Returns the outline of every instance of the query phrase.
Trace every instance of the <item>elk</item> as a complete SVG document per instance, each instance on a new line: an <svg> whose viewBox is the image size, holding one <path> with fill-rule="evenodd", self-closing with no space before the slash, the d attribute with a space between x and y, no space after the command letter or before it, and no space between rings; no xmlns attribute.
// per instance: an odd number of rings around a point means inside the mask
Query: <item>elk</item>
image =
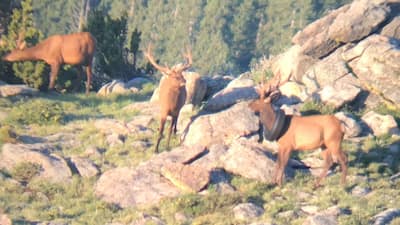
<svg viewBox="0 0 400 225"><path fill-rule="evenodd" d="M154 59L151 53L151 45L148 45L147 50L143 53L148 60L157 70L163 74L163 78L160 83L159 90L160 119L160 124L158 137L157 142L155 148L155 152L158 152L159 145L161 140L163 136L164 127L168 116L172 118L170 126L169 131L167 142L167 148L169 148L170 139L172 131L176 134L177 130L177 124L179 113L186 100L186 81L182 73L186 70L191 67L192 63L192 57L190 49L187 49L186 53L182 55L188 60L183 64L178 64L170 68L167 66L160 66Z"/></svg>
<svg viewBox="0 0 400 225"><path fill-rule="evenodd" d="M86 67L87 80L86 85L86 94L89 94L92 76L92 62L96 46L96 42L93 36L88 32L80 32L82 33L77 33L62 35L55 35L51 36L34 46L26 49L26 42L22 41L24 35L20 35L16 42L17 48L13 50L2 58L5 61L13 62L20 61L36 61L41 60L50 65L51 69L49 85L49 90L53 90L54 88L58 73L62 64L76 65L78 69L78 80L81 80L82 66Z"/></svg>
<svg viewBox="0 0 400 225"><path fill-rule="evenodd" d="M341 148L341 144L344 134L344 129L340 120L332 115L315 115L305 116L285 115L283 111L274 109L272 103L280 94L278 88L279 84L275 86L270 84L266 85L262 84L255 88L259 95L259 99L252 101L249 105L250 109L259 114L259 119L264 131L264 137L270 140L273 139L277 141L278 145L278 154L276 168L274 178L274 182L280 186L282 185L284 170L287 164L289 158L292 151L297 150L307 151L319 148L323 148L322 156L324 160L324 165L321 173L314 186L315 188L319 187L321 182L326 176L334 161L339 162L342 172L341 183L345 184L347 172L347 157Z"/></svg>

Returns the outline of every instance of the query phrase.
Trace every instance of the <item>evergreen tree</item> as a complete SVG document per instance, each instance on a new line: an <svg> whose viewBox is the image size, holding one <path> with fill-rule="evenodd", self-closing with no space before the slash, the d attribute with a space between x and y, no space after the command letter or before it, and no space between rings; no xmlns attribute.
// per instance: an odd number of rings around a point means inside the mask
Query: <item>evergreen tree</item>
<svg viewBox="0 0 400 225"><path fill-rule="evenodd" d="M16 40L25 41L28 45L34 45L38 43L42 38L41 32L34 27L33 17L32 10L32 0L25 0L21 2L22 9L14 9L12 15L10 24L8 27L8 32L5 38L7 43L4 49L11 50L17 48ZM48 77L46 76L49 71L44 62L38 62L27 61L23 62L19 62L13 63L12 67L15 75L19 78L26 84L32 87L37 88L45 88L47 84Z"/></svg>
<svg viewBox="0 0 400 225"><path fill-rule="evenodd" d="M259 22L259 18L257 14L257 10L258 6L256 0L248 0L240 3L240 5L234 8L234 15L233 22L230 27L233 38L227 39L230 44L231 51L231 55L239 73L244 72L244 70L247 70L251 60L254 56L254 53L256 46L257 27Z"/></svg>
<svg viewBox="0 0 400 225"><path fill-rule="evenodd" d="M98 9L92 11L88 19L88 24L86 30L90 32L97 39L97 47L96 56L97 64L95 65L98 69L101 72L112 78L122 78L127 79L126 74L128 72L126 62L127 53L125 45L127 34L126 28L127 22L127 16L125 15L117 19L113 19L102 9Z"/></svg>

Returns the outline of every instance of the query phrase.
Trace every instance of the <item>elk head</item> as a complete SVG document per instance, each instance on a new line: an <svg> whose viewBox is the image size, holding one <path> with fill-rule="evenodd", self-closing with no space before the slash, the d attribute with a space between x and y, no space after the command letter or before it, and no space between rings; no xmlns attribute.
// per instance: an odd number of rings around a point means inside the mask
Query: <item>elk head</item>
<svg viewBox="0 0 400 225"><path fill-rule="evenodd" d="M153 47L149 44L144 54L151 64L166 77L176 81L176 84L181 87L186 85L186 81L181 73L191 67L192 63L192 56L191 52L189 48L186 49L186 53L183 53L184 58L187 60L185 63L181 63L176 65L172 67L171 68L166 65L164 66L159 65L154 59L153 55L151 53L151 47Z"/></svg>
<svg viewBox="0 0 400 225"><path fill-rule="evenodd" d="M22 33L19 33L16 42L15 40L15 44L16 48L2 58L5 61L14 61L19 57L19 53L25 49L26 47L26 41L24 40L25 38L25 32L20 32Z"/></svg>

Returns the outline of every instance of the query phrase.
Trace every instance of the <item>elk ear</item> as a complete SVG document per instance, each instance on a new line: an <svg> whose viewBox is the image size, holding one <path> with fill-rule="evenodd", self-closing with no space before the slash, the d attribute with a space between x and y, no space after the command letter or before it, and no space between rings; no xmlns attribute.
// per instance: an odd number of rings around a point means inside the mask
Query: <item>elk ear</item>
<svg viewBox="0 0 400 225"><path fill-rule="evenodd" d="M269 96L263 100L263 102L268 104L271 103L272 99L271 96Z"/></svg>
<svg viewBox="0 0 400 225"><path fill-rule="evenodd" d="M255 112L258 112L259 111L259 107L258 100L253 100L255 101L250 102L248 105L249 108Z"/></svg>
<svg viewBox="0 0 400 225"><path fill-rule="evenodd" d="M24 41L16 47L18 48L16 49L20 50L24 50L26 47L26 42Z"/></svg>

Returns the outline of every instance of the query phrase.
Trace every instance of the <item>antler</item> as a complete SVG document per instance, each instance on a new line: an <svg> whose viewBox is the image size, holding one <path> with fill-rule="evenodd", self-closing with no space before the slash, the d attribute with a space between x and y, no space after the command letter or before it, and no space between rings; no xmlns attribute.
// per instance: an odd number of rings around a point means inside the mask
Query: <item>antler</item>
<svg viewBox="0 0 400 225"><path fill-rule="evenodd" d="M151 53L151 44L149 44L146 51L144 51L144 54L145 56L154 67L162 73L164 74L168 74L170 70L167 66L164 67L159 65L154 59Z"/></svg>
<svg viewBox="0 0 400 225"><path fill-rule="evenodd" d="M183 53L183 56L186 58L187 62L182 66L181 71L183 71L191 67L192 63L192 55L190 47L186 47L186 53Z"/></svg>
<svg viewBox="0 0 400 225"><path fill-rule="evenodd" d="M20 50L21 50L25 49L26 45L26 43L24 39L25 39L25 31L21 31L23 32L18 33L18 37L16 41L16 48Z"/></svg>

